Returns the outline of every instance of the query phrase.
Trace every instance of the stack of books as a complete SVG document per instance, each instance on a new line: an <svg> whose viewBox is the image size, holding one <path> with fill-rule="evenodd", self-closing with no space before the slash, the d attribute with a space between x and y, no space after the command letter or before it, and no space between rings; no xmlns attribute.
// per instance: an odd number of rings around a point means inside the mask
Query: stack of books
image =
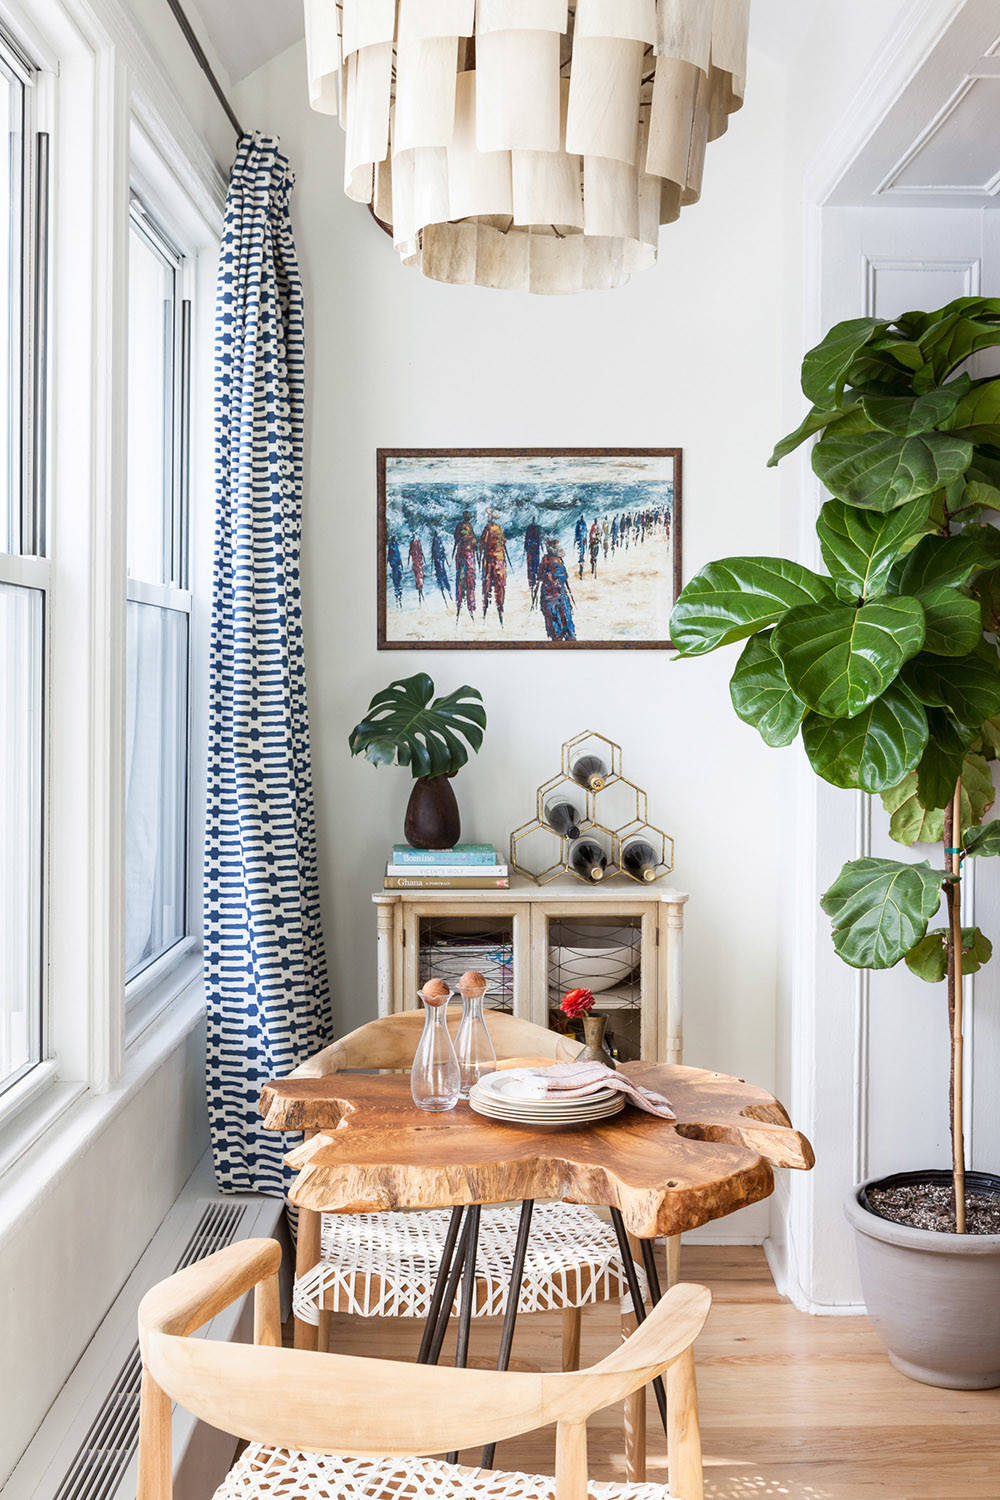
<svg viewBox="0 0 1000 1500"><path fill-rule="evenodd" d="M392 856L386 868L385 889L467 889L476 890L505 889L509 887L508 865L500 861L499 853L492 844L459 844L448 850L421 849L402 844L393 846Z"/></svg>

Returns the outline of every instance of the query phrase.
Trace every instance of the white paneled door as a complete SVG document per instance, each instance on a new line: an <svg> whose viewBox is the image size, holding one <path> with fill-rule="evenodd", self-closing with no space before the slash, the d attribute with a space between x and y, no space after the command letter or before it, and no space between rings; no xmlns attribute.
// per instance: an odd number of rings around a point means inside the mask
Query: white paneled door
<svg viewBox="0 0 1000 1500"><path fill-rule="evenodd" d="M867 855L907 858L907 851L888 837L888 819L878 799L838 790L810 776L803 779L804 827L815 821L815 836L801 842L800 953L809 982L798 987L797 1039L790 1062L794 1091L808 1098L818 1164L803 1198L793 1205L789 1222L799 1287L816 1309L861 1302L852 1238L843 1216L842 1202L853 1181L898 1170L948 1166L948 1041L945 986L924 984L904 967L873 975L848 969L833 953L828 922L815 903L845 861ZM977 209L826 208L822 213L821 329L857 316L893 317L908 309L932 309L962 295L1000 293L1000 215ZM1000 961L967 982L967 1138L970 1165L1000 1171ZM1000 861L977 861L967 880L965 922L977 921L1000 948ZM915 847L911 857L943 864L941 847ZM981 373L1000 367L996 354ZM812 498L816 508L824 497L817 486Z"/></svg>

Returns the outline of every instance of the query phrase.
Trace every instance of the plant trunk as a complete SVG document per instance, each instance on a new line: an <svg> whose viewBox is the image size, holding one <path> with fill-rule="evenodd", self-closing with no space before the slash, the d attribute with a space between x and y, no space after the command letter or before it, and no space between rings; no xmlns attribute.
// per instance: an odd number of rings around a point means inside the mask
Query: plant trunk
<svg viewBox="0 0 1000 1500"><path fill-rule="evenodd" d="M963 968L961 914L961 856L962 832L961 805L961 777L956 784L951 804L946 812L944 835L946 867L956 878L946 884L946 906L948 918L947 981L950 1046L950 1119L953 1168L953 1185L956 1231L964 1235L966 1230L963 1070Z"/></svg>

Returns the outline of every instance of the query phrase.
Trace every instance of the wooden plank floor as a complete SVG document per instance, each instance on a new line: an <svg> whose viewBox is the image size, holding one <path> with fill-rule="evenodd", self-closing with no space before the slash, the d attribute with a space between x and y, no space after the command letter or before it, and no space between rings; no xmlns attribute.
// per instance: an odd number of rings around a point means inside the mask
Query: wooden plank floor
<svg viewBox="0 0 1000 1500"><path fill-rule="evenodd" d="M970 1500L1000 1500L1000 1392L950 1393L915 1383L894 1372L864 1317L814 1317L798 1312L777 1294L760 1249L711 1247L684 1249L682 1276L710 1286L715 1304L697 1349L708 1500ZM410 1321L339 1318L333 1318L332 1347L340 1352L413 1359L419 1340L419 1327ZM557 1369L560 1361L559 1315L533 1315L519 1320L512 1368ZM596 1414L589 1425L591 1474L596 1479L620 1479L624 1472L619 1408ZM554 1454L553 1428L499 1445L497 1467L552 1473ZM617 1339L617 1309L602 1306L584 1313L582 1362L598 1360ZM472 1364L493 1365L499 1329L498 1319L473 1325ZM651 1396L648 1419L650 1480L666 1480L665 1445Z"/></svg>

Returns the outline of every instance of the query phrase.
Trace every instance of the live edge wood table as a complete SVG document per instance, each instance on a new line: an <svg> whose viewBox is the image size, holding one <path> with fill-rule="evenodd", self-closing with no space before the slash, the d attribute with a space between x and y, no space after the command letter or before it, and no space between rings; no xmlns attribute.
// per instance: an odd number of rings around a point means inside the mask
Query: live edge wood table
<svg viewBox="0 0 1000 1500"><path fill-rule="evenodd" d="M667 1096L678 1117L670 1122L628 1106L609 1120L565 1130L537 1129L496 1122L475 1114L463 1100L452 1112L423 1112L411 1102L409 1074L344 1072L320 1078L293 1078L266 1084L260 1102L266 1128L305 1133L308 1138L285 1159L298 1174L289 1195L293 1205L313 1211L342 1213L451 1207L453 1213L418 1358L435 1362L462 1277L457 1362L464 1363L468 1351L480 1206L522 1200L523 1205L500 1344L499 1368L507 1368L533 1203L537 1199L558 1199L610 1209L638 1322L646 1315L628 1236L638 1239L653 1302L661 1291L652 1248L656 1236L675 1236L772 1194L775 1167L809 1170L815 1160L808 1140L793 1128L782 1106L765 1091L726 1075L684 1066L634 1062L621 1067L635 1081ZM664 1416L662 1382L655 1393Z"/></svg>

